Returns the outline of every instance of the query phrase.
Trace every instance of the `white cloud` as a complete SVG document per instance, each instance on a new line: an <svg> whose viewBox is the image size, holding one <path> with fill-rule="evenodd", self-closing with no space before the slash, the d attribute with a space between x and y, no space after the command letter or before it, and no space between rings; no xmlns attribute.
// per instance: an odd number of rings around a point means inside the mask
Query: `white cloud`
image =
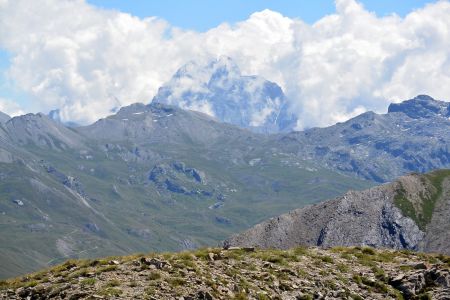
<svg viewBox="0 0 450 300"><path fill-rule="evenodd" d="M22 115L25 113L24 112L18 104L11 100L3 98L0 97L0 112L6 113L7 114L12 117L15 116Z"/></svg>
<svg viewBox="0 0 450 300"><path fill-rule="evenodd" d="M188 61L224 55L234 58L244 74L258 74L282 86L299 117L299 127L328 125L366 110L385 111L389 102L402 100L424 93L447 100L450 92L450 1L440 1L413 12L403 18L396 16L378 17L353 0L336 0L336 13L324 17L313 25L306 24L300 20L288 18L269 10L255 13L246 20L232 25L225 23L204 33L181 30L158 18L140 19L124 13L99 9L79 0L70 1L52 0L27 1L21 0L0 0L0 46L13 54L13 60L9 72L10 78L34 100L35 106L44 111L59 107L63 118L79 122L90 122L109 113L111 108L138 101L149 102L163 83L182 65Z"/></svg>

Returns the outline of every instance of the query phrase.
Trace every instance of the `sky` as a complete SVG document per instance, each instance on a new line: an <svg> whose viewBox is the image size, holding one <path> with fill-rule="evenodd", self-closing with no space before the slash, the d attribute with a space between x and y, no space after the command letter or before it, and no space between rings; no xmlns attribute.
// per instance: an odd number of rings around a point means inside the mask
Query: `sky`
<svg viewBox="0 0 450 300"><path fill-rule="evenodd" d="M315 22L326 15L331 14L335 12L335 4L333 0L319 0L315 1L301 0L216 0L189 0L185 1L175 0L156 1L140 0L129 1L119 0L88 0L88 2L98 7L109 9L113 9L131 14L142 18L152 16L157 16L166 20L171 24L181 28L194 30L202 32L217 26L224 22L232 23L243 21L249 17L252 13L266 9L276 11L290 18L298 18L310 24ZM360 2L367 9L381 16L389 15L394 13L401 16L405 15L413 10L420 8L432 1L422 0L366 0Z"/></svg>
<svg viewBox="0 0 450 300"><path fill-rule="evenodd" d="M433 1L358 1L354 0L316 1L229 0L218 1L194 0L187 1L49 0L0 0L0 111L14 115L37 111L47 112L58 107L63 120L85 124L110 114L112 108L138 102L149 103L161 85L168 81L178 68L190 61L201 61L229 55L238 65L244 75L259 75L280 85L290 101L291 110L299 117L298 129L314 126L326 126L347 119L365 111L385 112L389 103L411 98L418 94L428 94L439 99L450 99L450 4L449 0Z"/></svg>

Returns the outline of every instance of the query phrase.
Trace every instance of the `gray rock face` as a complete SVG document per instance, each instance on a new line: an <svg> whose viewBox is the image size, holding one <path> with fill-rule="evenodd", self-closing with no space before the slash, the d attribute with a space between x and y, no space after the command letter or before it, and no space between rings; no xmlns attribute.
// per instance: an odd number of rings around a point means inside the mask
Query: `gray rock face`
<svg viewBox="0 0 450 300"><path fill-rule="evenodd" d="M3 124L7 122L11 117L8 115L2 112L0 112L0 124Z"/></svg>
<svg viewBox="0 0 450 300"><path fill-rule="evenodd" d="M395 104L391 104L388 109L388 113L401 112L405 114L414 119L427 118L432 118L437 116L450 117L450 103L435 100L431 97L427 95L419 95L413 99L405 101L401 103Z"/></svg>
<svg viewBox="0 0 450 300"><path fill-rule="evenodd" d="M89 138L102 141L111 141L115 142L126 141L134 142L137 144L148 143L153 144L169 142L173 144L200 144L209 145L217 142L224 138L224 134L228 131L234 135L238 133L245 137L253 135L230 125L222 124L218 126L216 121L203 113L187 111L174 106L155 103L148 105L137 103L120 109L118 113L98 121L91 125L76 128L76 131Z"/></svg>
<svg viewBox="0 0 450 300"><path fill-rule="evenodd" d="M443 253L449 253L449 229L450 221L442 215L448 213L448 207L450 203L449 193L450 171L442 171L438 175L431 173L430 177L419 175L410 175L400 178L398 181L358 192L350 191L343 196L327 202L301 208L259 224L245 232L231 237L224 242L224 246L235 246L273 248L285 249L301 245L330 247L337 246L351 246L362 245L382 248L405 249L427 251L439 251ZM418 211L416 216L427 213L419 210L425 207L432 207L434 216L424 229L405 208L404 204L399 204L399 197L407 194L407 202ZM438 189L435 185L436 176L444 176L441 188L443 192L439 194L434 194ZM434 208L431 203L437 197Z"/></svg>
<svg viewBox="0 0 450 300"><path fill-rule="evenodd" d="M217 118L218 120L251 129L257 132L269 133L292 130L296 125L297 118L289 112L287 100L282 90L277 84L256 76L242 76L238 67L229 57L222 57L205 65L197 64L193 62L189 63L178 70L169 82L162 86L153 100L153 103L163 103L178 106L182 108L204 112Z"/></svg>
<svg viewBox="0 0 450 300"><path fill-rule="evenodd" d="M413 99L397 104L392 104L389 108L389 113L380 115L370 112L365 113L347 121L325 128L315 128L304 131L275 136L273 143L277 143L287 152L293 153L306 160L313 160L331 169L379 182L387 182L410 172L418 172L423 173L435 169L450 168L450 120L448 114L448 107L450 103L435 100L428 96L419 96Z"/></svg>
<svg viewBox="0 0 450 300"><path fill-rule="evenodd" d="M84 139L76 133L61 124L57 123L50 119L44 114L39 113L37 114L29 114L12 118L5 123L5 128L11 140L15 143L23 145L32 144L42 148L48 148L56 150L64 150L70 148L82 148L84 145L82 141Z"/></svg>
<svg viewBox="0 0 450 300"><path fill-rule="evenodd" d="M186 194L187 195L200 195L209 197L213 195L212 191L203 190L206 184L206 178L205 173L195 168L187 167L184 162L176 161L171 164L159 164L153 167L149 174L148 179L158 187L174 193Z"/></svg>

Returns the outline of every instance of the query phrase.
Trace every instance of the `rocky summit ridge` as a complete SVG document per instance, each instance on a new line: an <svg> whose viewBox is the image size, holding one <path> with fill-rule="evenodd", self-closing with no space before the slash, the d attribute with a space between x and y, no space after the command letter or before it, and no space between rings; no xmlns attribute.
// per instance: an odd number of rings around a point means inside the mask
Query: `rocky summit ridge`
<svg viewBox="0 0 450 300"><path fill-rule="evenodd" d="M0 282L0 299L175 299L179 300L252 299L383 299L450 299L450 257L442 255L421 254L408 251L379 250L367 247L356 247L352 248L338 247L329 249L297 247L289 250L256 250L252 248L231 248L227 249L207 248L194 251L178 253L144 254L122 257L113 257L91 260L71 260L53 268L13 279Z"/></svg>
<svg viewBox="0 0 450 300"><path fill-rule="evenodd" d="M448 217L450 210L450 170L438 170L424 175L414 174L402 177L393 182L362 191L350 191L340 197L314 205L301 208L263 222L244 232L231 237L224 242L225 247L238 246L286 249L297 246L320 246L324 247L343 246L370 246L380 248L405 249L450 254L450 223Z"/></svg>
<svg viewBox="0 0 450 300"><path fill-rule="evenodd" d="M317 161L331 169L381 183L391 181L398 177L411 172L418 172L422 173L436 169L450 168L450 103L433 99L431 96L420 95L412 99L390 105L387 114L379 114L372 112L366 112L347 121L323 128L312 128L307 130L271 136L272 143L278 143L285 152L290 152L305 160Z"/></svg>

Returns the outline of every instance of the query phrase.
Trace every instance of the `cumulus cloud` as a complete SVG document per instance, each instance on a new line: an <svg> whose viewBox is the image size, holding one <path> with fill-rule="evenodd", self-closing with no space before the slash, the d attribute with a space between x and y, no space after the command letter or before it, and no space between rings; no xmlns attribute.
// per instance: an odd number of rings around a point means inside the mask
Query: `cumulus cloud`
<svg viewBox="0 0 450 300"><path fill-rule="evenodd" d="M0 111L7 114L12 117L15 116L22 115L25 113L24 112L19 105L15 102L11 100L0 97Z"/></svg>
<svg viewBox="0 0 450 300"><path fill-rule="evenodd" d="M99 9L80 0L65 1L59 0L0 0L0 46L12 54L13 58L8 73L16 86L28 94L39 110L46 111L60 107L62 119L86 123L108 114L111 108L137 102L150 102L160 86L171 77L181 65L192 60L204 60L210 57L229 56L235 60L244 74L258 74L281 85L299 118L298 128L329 125L368 110L385 111L389 102L402 100L424 93L447 100L450 92L450 1L439 1L409 14L403 18L393 15L379 18L354 0L336 0L336 13L324 17L311 26L297 19L290 19L270 10L254 13L247 20L233 24L224 23L204 33L183 30L172 26L165 21L154 17L142 19L121 12Z"/></svg>

